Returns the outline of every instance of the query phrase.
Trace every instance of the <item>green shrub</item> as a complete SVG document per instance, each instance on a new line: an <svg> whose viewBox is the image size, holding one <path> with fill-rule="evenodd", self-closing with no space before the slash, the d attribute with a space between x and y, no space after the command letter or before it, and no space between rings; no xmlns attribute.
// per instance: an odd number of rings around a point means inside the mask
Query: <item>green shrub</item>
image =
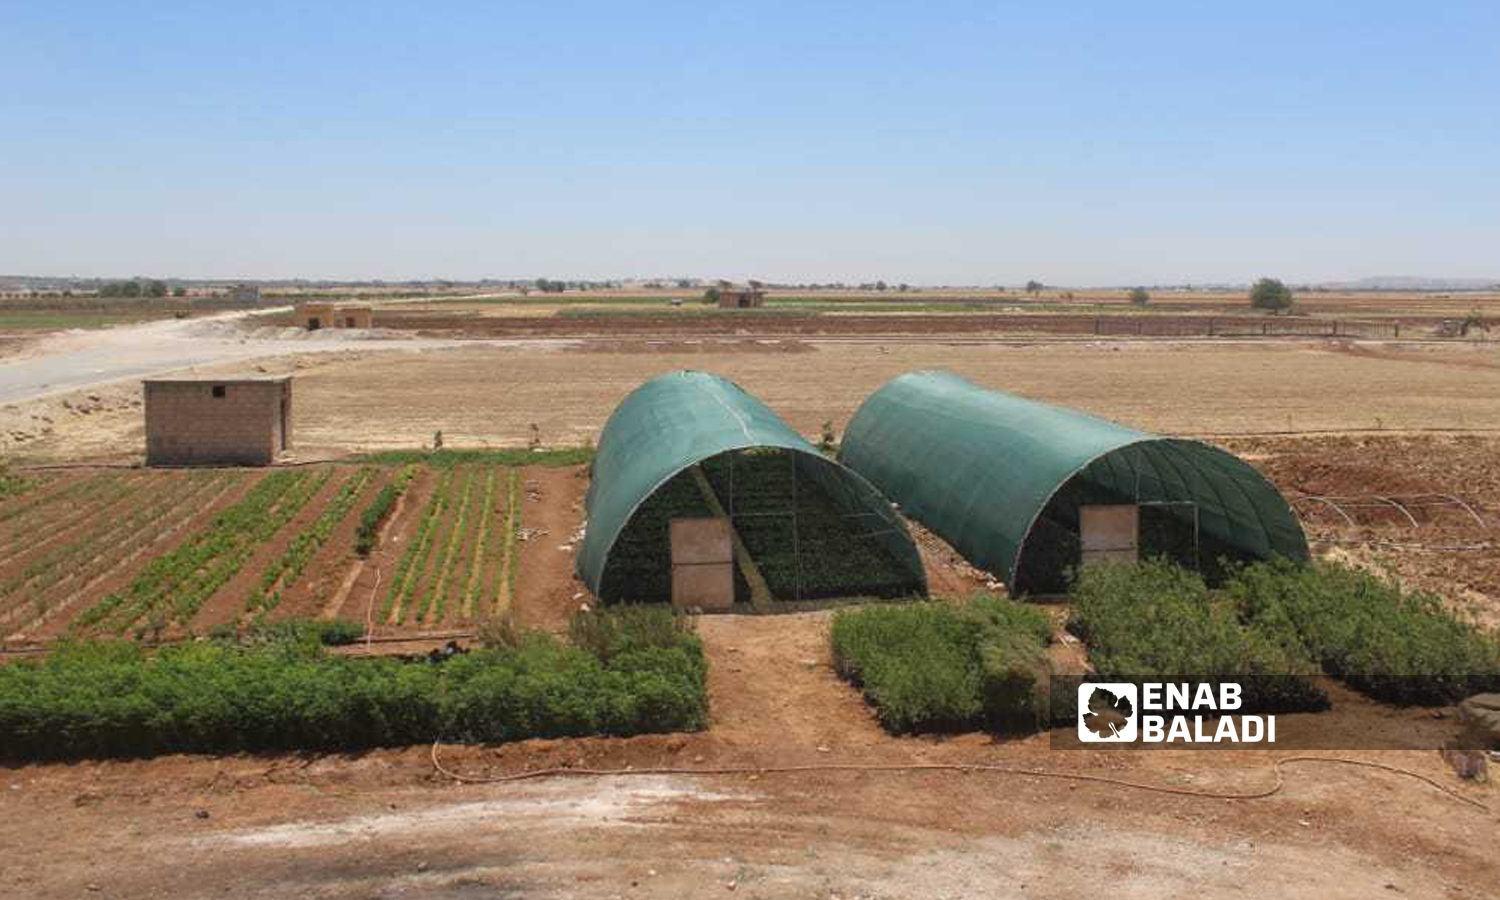
<svg viewBox="0 0 1500 900"><path fill-rule="evenodd" d="M1050 671L1045 651L1051 628L1044 613L1011 601L981 595L962 603L941 602L870 606L838 612L831 629L834 664L839 674L862 688L884 727L896 733L1020 727L1033 728L1048 717L1047 693Z"/></svg>
<svg viewBox="0 0 1500 900"><path fill-rule="evenodd" d="M607 609L586 609L575 614L569 624L569 643L588 651L607 662L619 655L635 650L681 647L693 649L701 656L701 644L693 631L690 619L669 606L651 605L629 605Z"/></svg>
<svg viewBox="0 0 1500 900"><path fill-rule="evenodd" d="M1164 561L1156 560L1134 565L1104 565L1081 568L1072 590L1073 615L1071 626L1089 647L1091 663L1102 681L1218 684L1233 681L1241 685L1245 711L1291 711L1327 708L1327 695L1312 682L1318 669L1303 648L1287 644L1279 634L1242 624L1233 605L1214 598L1200 576Z"/></svg>
<svg viewBox="0 0 1500 900"><path fill-rule="evenodd" d="M679 628L669 641L627 625L619 628L609 659L542 634L525 635L513 648L471 651L442 663L330 656L313 637L329 636L306 622L263 626L258 639L245 642L219 640L167 647L152 655L126 642L64 643L45 660L0 666L0 756L10 759L134 756L170 752L223 752L288 749L343 750L444 740L498 741L593 734L622 735L703 728L707 721L706 666L697 638Z"/></svg>
<svg viewBox="0 0 1500 900"><path fill-rule="evenodd" d="M1225 587L1246 620L1283 642L1305 651L1329 673L1370 696L1395 703L1442 704L1456 702L1475 693L1500 690L1500 641L1455 616L1432 594L1408 592L1369 573L1340 565L1299 566L1284 559L1245 567Z"/></svg>

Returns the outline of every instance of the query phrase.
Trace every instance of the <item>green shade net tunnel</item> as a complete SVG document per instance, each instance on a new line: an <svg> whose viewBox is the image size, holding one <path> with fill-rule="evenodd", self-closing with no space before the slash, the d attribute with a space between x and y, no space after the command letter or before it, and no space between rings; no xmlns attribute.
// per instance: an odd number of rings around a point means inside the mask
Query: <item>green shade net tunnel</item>
<svg viewBox="0 0 1500 900"><path fill-rule="evenodd" d="M606 603L670 601L672 576L670 523L674 518L714 516L714 505L729 516L736 534L776 601L856 596L902 597L926 594L925 570L901 515L866 480L825 456L761 402L730 381L703 372L679 371L649 380L626 397L614 411L600 435L586 498L587 528L576 558L576 572L594 594ZM740 565L736 565L736 600L747 600L750 589Z"/></svg>
<svg viewBox="0 0 1500 900"><path fill-rule="evenodd" d="M866 478L911 517L947 541L970 562L1003 578L1013 595L1056 593L1067 589L1068 572L1081 561L1080 506L1139 504L1139 555L1164 556L1203 572L1211 581L1223 576L1220 560L1243 561L1280 555L1306 561L1308 544L1296 517L1278 491L1247 463L1209 444L1142 433L1086 414L988 390L950 373L926 370L897 377L868 398L849 423L841 446L840 461Z"/></svg>

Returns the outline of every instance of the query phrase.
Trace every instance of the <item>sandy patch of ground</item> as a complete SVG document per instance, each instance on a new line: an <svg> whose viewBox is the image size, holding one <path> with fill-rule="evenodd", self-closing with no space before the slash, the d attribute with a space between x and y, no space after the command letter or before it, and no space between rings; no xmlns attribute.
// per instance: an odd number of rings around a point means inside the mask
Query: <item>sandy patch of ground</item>
<svg viewBox="0 0 1500 900"><path fill-rule="evenodd" d="M679 368L700 368L731 378L759 397L803 433L816 434L825 420L841 429L861 402L890 377L915 369L945 367L992 387L1104 415L1143 429L1187 434L1349 429L1500 428L1500 372L1444 365L1441 361L1360 358L1311 346L1250 346L1148 345L1119 342L1090 345L974 346L952 345L817 345L817 352L797 354L612 353L517 349L454 350L357 361L309 372L299 383L299 436L317 445L390 446L419 444L441 429L450 444L523 444L535 422L545 444L564 445L594 439L616 403L645 379Z"/></svg>

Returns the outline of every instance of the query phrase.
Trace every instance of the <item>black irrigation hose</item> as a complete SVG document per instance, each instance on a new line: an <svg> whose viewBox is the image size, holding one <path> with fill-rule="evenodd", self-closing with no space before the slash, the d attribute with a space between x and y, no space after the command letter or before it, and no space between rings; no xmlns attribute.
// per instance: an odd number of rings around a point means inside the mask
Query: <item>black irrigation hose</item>
<svg viewBox="0 0 1500 900"><path fill-rule="evenodd" d="M1378 762L1319 755L1298 755L1276 758L1272 764L1275 781L1269 788L1246 792L1200 791L1126 780L1108 776L989 764L942 763L900 763L882 764L832 763L768 767L744 766L698 768L662 767L618 769L550 768L496 776L466 776L448 769L439 761L439 739L431 745L431 761L437 772L458 782L476 784L507 783L551 777L601 777L655 775L712 776L784 774L819 772L917 772L926 771L1015 775L1102 784L1131 789L1206 799L1239 800L1266 799L1278 793L1286 786L1282 767L1289 763L1318 762L1371 768L1417 779L1452 799L1490 813L1487 805L1444 786L1430 777L1402 768Z"/></svg>

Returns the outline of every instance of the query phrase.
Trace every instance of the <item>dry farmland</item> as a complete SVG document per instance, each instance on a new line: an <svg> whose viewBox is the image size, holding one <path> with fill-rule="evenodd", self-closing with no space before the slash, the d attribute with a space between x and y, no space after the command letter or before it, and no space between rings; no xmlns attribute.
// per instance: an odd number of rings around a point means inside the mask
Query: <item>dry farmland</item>
<svg viewBox="0 0 1500 900"><path fill-rule="evenodd" d="M0 844L21 851L0 861L0 877L32 896L253 896L267 884L304 896L573 896L950 897L987 884L994 895L1067 896L1099 889L1099 872L1077 861L1096 852L1121 896L1219 895L1261 889L1286 897L1486 897L1498 886L1494 786L1459 782L1437 751L1454 729L1453 709L1387 706L1326 678L1332 710L1284 716L1287 743L1401 768L1491 808L1485 813L1404 774L1306 762L1271 768L1291 747L1062 750L1044 734L891 736L831 663L827 610L778 615L698 617L708 668L709 728L690 734L524 741L490 746L442 746L437 770L432 745L337 754L195 756L0 767ZM1117 337L929 333L751 337L732 324L712 333L557 335L494 344L471 336L419 349L390 340L200 367L198 372L295 374L293 457L273 469L144 470L131 467L143 442L134 382L99 385L0 408L0 440L30 485L0 502L0 636L13 652L73 635L173 641L227 626L305 617L346 618L367 627L376 653L421 654L452 636L463 642L497 617L558 633L589 595L573 574L588 468L473 455L455 465L354 454L428 446L440 430L447 448L572 447L594 441L615 403L646 378L678 368L699 368L734 379L810 437L828 421L839 432L860 402L888 378L911 369L943 366L984 384L1162 432L1205 436L1251 461L1294 502L1318 554L1393 573L1490 629L1500 621L1500 346L1491 342ZM930 583L943 596L963 595L987 583L937 538L917 532ZM741 774L669 774L485 783L533 769L739 769ZM403 485L365 556L356 552L361 519L382 489ZM1319 315L1389 316L1383 298L1349 298ZM1025 770L966 774L913 767L977 764ZM771 769L831 763L876 768L778 774ZM1281 791L1258 799L1206 799L1193 793L1263 794L1281 777ZM1068 779L1072 774L1111 778L1170 792ZM1445 316L1456 301L1432 301L1422 315ZM1082 658L1058 628L1057 654ZM1399 498L1406 512L1369 498Z"/></svg>

